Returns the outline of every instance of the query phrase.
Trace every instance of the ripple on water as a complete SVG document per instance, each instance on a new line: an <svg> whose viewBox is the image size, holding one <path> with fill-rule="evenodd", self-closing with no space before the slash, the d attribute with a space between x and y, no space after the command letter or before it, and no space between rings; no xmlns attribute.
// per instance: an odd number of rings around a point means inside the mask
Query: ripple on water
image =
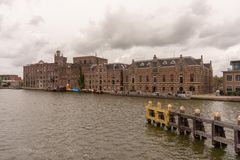
<svg viewBox="0 0 240 160"><path fill-rule="evenodd" d="M145 98L125 97L118 97L107 95L77 94L56 93L36 91L14 90L0 90L0 126L1 130L0 135L0 159L16 159L20 160L31 159L61 159L59 160L71 159L75 160L82 159L124 159L142 160L149 159L166 159L170 160L183 159L239 159L235 154L232 148L228 147L225 151L213 149L210 141L202 142L194 141L192 137L180 136L173 132L166 131L162 129L147 125L145 121L145 109L143 105L150 99ZM161 100L163 108L169 103L173 104L175 111L180 105L184 105L190 114L196 108L201 108L203 117L212 118L213 111L219 111L223 113L224 120L232 122L236 116L240 113L240 109L237 103L205 101L189 101ZM211 130L207 126L206 130ZM14 97L14 102L11 98ZM156 103L156 98L153 103Z"/></svg>

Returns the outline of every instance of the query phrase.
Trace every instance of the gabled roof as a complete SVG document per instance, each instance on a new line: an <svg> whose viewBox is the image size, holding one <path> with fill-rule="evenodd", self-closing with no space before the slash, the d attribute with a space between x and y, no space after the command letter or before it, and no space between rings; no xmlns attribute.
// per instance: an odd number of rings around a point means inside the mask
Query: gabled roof
<svg viewBox="0 0 240 160"><path fill-rule="evenodd" d="M138 68L143 68L150 67L152 62L152 60L146 60L142 61L136 61L135 64Z"/></svg>
<svg viewBox="0 0 240 160"><path fill-rule="evenodd" d="M180 58L163 58L161 59L157 59L158 65L159 66L175 66L178 62L179 64ZM147 68L151 66L153 61L152 58L151 60L135 61L134 64L135 64L137 68ZM201 63L201 59L196 59L192 57L183 57L183 62L188 65L200 65Z"/></svg>

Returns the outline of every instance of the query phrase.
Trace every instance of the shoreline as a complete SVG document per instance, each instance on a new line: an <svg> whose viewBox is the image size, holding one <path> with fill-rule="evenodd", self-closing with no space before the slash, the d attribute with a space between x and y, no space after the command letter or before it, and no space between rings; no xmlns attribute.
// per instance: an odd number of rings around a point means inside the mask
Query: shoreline
<svg viewBox="0 0 240 160"><path fill-rule="evenodd" d="M194 95L190 98L193 100L205 100L218 101L233 102L240 102L240 96L218 96L207 94L205 95Z"/></svg>
<svg viewBox="0 0 240 160"><path fill-rule="evenodd" d="M108 92L104 92L100 94L107 94L114 96L118 96L135 97L151 98L160 99L165 99L182 100L205 100L216 101L233 102L240 102L240 96L216 96L212 94L196 95L192 95L191 98L187 98L173 97L156 96L148 94L146 95L128 94L113 94ZM1 89L12 89L21 90L21 89L25 90L29 90L46 91L51 92L51 91L44 89L31 88L25 87L23 87L18 89L14 88L0 88ZM81 93L90 93L92 92L78 92ZM92 93L94 94L98 94L100 93ZM62 92L60 91L54 91L57 92Z"/></svg>

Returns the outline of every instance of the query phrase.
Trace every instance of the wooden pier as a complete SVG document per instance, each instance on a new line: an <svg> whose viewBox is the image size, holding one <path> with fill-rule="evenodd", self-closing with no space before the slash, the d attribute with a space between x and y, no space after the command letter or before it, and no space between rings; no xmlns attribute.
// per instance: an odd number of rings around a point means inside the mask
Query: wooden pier
<svg viewBox="0 0 240 160"><path fill-rule="evenodd" d="M172 106L168 105L167 109L161 109L161 103L158 103L157 106L153 106L152 102L150 100L146 106L146 119L148 123L165 128L169 130L178 130L179 134L184 135L188 135L192 134L194 138L199 140L208 139L212 140L212 145L216 148L224 148L228 145L234 146L235 152L240 155L240 115L237 119L237 123L236 124L224 122L221 121L221 116L219 112L214 113L213 119L208 119L201 117L199 109L195 109L194 114L189 114L185 113L185 108L182 106L180 107L179 112L172 111ZM225 131L228 127L233 133L233 137L226 137ZM212 130L208 134L205 129L205 125L210 125Z"/></svg>

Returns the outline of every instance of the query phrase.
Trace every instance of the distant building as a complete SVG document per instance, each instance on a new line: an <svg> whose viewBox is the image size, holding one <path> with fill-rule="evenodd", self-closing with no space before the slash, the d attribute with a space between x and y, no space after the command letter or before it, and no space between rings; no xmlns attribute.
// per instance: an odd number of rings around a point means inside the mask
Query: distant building
<svg viewBox="0 0 240 160"><path fill-rule="evenodd" d="M107 92L116 91L123 91L123 72L126 68L128 65L120 63L106 64L108 63L103 63L99 64L94 64L90 67L88 72L85 73L85 88L95 90Z"/></svg>
<svg viewBox="0 0 240 160"><path fill-rule="evenodd" d="M211 93L213 89L213 75L211 62L207 64L203 63L203 57L197 59L190 57L181 57L175 58L159 59L155 56L150 60L134 61L129 65L121 63L113 63L109 64L107 59L92 56L74 57L73 59L73 63L67 63L67 58L62 55L58 50L54 56L54 63L46 63L42 61L38 63L29 65L23 67L24 73L24 86L26 87L44 89L51 89L68 86L72 88L76 87L79 88L79 82L84 83L84 89L108 92L116 91L135 92L158 92L162 94L172 94L180 92L183 93L190 90L193 94ZM81 73L85 78L80 80Z"/></svg>
<svg viewBox="0 0 240 160"><path fill-rule="evenodd" d="M190 57L184 57L180 56L179 58L175 58L159 59L155 56L150 60L135 61L133 60L131 65L123 71L123 85L125 91L142 92L158 92L161 94L166 94L183 93L187 91L191 91L194 94L212 93L213 89L213 75L212 66L211 62L206 64L203 63L203 57L197 59Z"/></svg>
<svg viewBox="0 0 240 160"><path fill-rule="evenodd" d="M80 71L82 70L83 74L85 74L91 68L89 67L98 63L107 63L107 59L105 59L93 56L79 57L74 57L73 59L73 63L67 63L67 58L63 56L60 51L56 51L55 55L54 56L54 63L46 63L42 60L37 63L24 66L23 68L24 86L24 87L40 89L54 89L58 88L65 87L68 85L72 88L79 87L78 81L80 77Z"/></svg>
<svg viewBox="0 0 240 160"><path fill-rule="evenodd" d="M20 77L17 75L0 75L0 87L16 88L17 88L21 87L21 83L22 81L21 77Z"/></svg>
<svg viewBox="0 0 240 160"><path fill-rule="evenodd" d="M237 61L231 61L230 64L232 67L233 68L226 70L228 71L223 71L223 76L224 82L223 87L225 95L226 94L232 94L234 92L240 92L240 60L235 60Z"/></svg>

